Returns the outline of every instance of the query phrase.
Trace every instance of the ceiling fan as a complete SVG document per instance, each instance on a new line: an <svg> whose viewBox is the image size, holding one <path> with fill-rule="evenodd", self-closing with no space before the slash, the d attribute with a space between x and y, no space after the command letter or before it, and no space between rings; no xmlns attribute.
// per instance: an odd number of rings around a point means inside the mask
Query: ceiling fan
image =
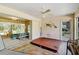
<svg viewBox="0 0 79 59"><path fill-rule="evenodd" d="M40 12L43 14L45 14L51 11L52 10L48 9L47 10Z"/></svg>
<svg viewBox="0 0 79 59"><path fill-rule="evenodd" d="M51 10L49 9L46 10L41 12L42 16L43 17L45 17L43 16L49 12L51 12ZM53 25L55 29L56 28L58 27L53 23L52 24L46 23L46 26L52 27ZM43 18L43 19L44 19L45 18Z"/></svg>

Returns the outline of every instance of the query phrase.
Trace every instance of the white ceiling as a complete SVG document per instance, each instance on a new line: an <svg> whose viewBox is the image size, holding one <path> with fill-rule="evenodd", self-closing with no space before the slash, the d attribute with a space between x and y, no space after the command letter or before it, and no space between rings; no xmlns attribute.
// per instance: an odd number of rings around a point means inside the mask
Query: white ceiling
<svg viewBox="0 0 79 59"><path fill-rule="evenodd" d="M51 18L53 16L58 16L71 14L75 12L75 11L79 9L79 4L77 3L0 3L2 5L12 8L17 10L28 14L36 17L41 18L41 11L49 9L51 10L49 14L50 14Z"/></svg>

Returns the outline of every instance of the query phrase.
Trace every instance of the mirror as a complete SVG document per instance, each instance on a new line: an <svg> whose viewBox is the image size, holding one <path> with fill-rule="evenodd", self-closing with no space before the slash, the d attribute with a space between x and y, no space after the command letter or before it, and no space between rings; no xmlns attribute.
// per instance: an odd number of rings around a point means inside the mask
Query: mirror
<svg viewBox="0 0 79 59"><path fill-rule="evenodd" d="M9 15L4 14L0 14L0 34L3 39L5 45L7 49L18 46L18 44L21 45L23 44L20 44L26 42L27 39L31 39L32 34L31 36L32 30L31 31L32 27L32 21L30 20L19 17L17 17ZM0 37L0 48L1 50L4 46L3 47L2 43L3 45L2 40Z"/></svg>
<svg viewBox="0 0 79 59"><path fill-rule="evenodd" d="M61 23L62 27L62 40L68 41L70 38L70 33L71 35L70 30L71 27L70 26L70 21L62 21L62 25Z"/></svg>

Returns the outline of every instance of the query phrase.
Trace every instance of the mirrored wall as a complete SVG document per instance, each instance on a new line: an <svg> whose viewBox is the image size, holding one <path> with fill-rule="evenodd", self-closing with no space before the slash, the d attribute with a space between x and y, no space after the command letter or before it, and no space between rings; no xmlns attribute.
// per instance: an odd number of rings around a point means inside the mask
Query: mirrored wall
<svg viewBox="0 0 79 59"><path fill-rule="evenodd" d="M27 19L16 17L8 15L1 15L0 13L0 50L5 49L5 48L8 49L14 49L15 48L23 45L27 43L25 42L29 42L27 41L30 40L32 37L31 33L32 35L32 21Z"/></svg>

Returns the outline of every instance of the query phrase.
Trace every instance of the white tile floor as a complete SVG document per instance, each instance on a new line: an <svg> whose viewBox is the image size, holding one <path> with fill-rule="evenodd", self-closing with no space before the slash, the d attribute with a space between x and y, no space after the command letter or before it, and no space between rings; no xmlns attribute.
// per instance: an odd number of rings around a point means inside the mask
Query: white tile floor
<svg viewBox="0 0 79 59"><path fill-rule="evenodd" d="M1 50L0 51L0 55L26 55L24 53L16 52L9 50L7 49L14 49L27 43L29 42L27 41L31 41L30 40L23 38L25 39L20 40L16 39L14 40L10 38L5 38L7 39L3 39L5 46L5 48Z"/></svg>
<svg viewBox="0 0 79 59"><path fill-rule="evenodd" d="M4 39L4 42L6 47L4 48L7 48L0 51L0 55L24 55L24 53L21 53L8 50L9 49L14 49L27 43L30 43L28 42L32 40L24 39L20 40L16 39L17 40L12 40L11 38L8 38ZM67 45L66 42L64 43L62 43L60 47L58 52L60 56L61 55L65 55L66 53L66 49ZM69 53L68 53L69 55L71 54Z"/></svg>
<svg viewBox="0 0 79 59"><path fill-rule="evenodd" d="M16 52L5 49L1 50L0 51L0 55L26 55L24 53Z"/></svg>
<svg viewBox="0 0 79 59"><path fill-rule="evenodd" d="M66 55L66 54L67 50L66 52L67 46L67 42L62 42L58 51L58 54L61 55ZM70 51L68 49L68 55L71 55Z"/></svg>
<svg viewBox="0 0 79 59"><path fill-rule="evenodd" d="M28 44L30 40L23 38L25 39L20 40L16 39L14 40L10 38L6 38L8 39L4 39L4 41L6 49L14 49L18 47L26 44L27 42Z"/></svg>

